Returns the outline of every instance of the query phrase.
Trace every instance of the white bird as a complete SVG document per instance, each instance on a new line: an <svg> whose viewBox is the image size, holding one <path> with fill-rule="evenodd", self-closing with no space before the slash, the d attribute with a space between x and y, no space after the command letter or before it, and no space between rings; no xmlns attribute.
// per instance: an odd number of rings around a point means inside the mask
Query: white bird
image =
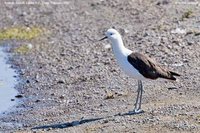
<svg viewBox="0 0 200 133"><path fill-rule="evenodd" d="M119 32L114 29L108 29L105 34L106 35L104 38L100 39L100 41L103 40L107 38L111 41L112 45L112 49L115 56L117 60L117 62L124 72L131 77L132 77L138 80L138 85L137 96L134 110L133 111L129 111L129 114L136 114L144 112L141 109L142 95L143 91L142 80L144 80L149 79L154 80L158 78L162 78L171 80L175 80L177 79L173 76L180 76L180 75L176 73L163 68L154 62L152 59L145 55L140 53L135 53L124 46L121 35L120 36Z"/></svg>

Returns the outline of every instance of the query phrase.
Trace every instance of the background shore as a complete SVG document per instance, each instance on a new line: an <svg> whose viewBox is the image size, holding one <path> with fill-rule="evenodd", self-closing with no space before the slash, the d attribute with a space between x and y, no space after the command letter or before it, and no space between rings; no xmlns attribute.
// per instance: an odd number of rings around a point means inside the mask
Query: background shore
<svg viewBox="0 0 200 133"><path fill-rule="evenodd" d="M0 5L0 29L5 30L11 28L31 30L36 28L33 33L27 36L23 30L17 30L15 37L5 36L1 37L1 43L10 47L9 52L13 53L13 57L9 61L18 71L20 82L16 87L22 97L19 104L15 106L8 112L0 116L0 132L26 132L31 130L36 131L67 132L146 132L150 133L159 132L199 132L200 128L200 72L200 3L185 1L158 0L148 1L143 0L137 1L132 0L128 1L115 0L110 1L100 0L78 0L58 1L61 3L9 3L5 0ZM122 116L118 113L125 113L133 109L136 95L137 81L128 77L121 71L117 65L108 41L97 42L101 38L106 30L113 26L122 33L124 42L126 46L134 51L142 52L153 58L162 65L183 75L175 83L162 80L144 82L143 108L145 113L137 115L127 116ZM25 46L33 46L27 50Z"/></svg>

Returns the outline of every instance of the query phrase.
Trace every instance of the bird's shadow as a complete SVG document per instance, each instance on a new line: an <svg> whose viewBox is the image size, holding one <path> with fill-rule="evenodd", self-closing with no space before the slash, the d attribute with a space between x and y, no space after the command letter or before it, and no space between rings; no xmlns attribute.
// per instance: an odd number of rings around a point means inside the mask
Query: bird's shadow
<svg viewBox="0 0 200 133"><path fill-rule="evenodd" d="M77 126L82 124L91 122L103 119L104 118L93 118L89 119L85 119L77 120L70 122L62 123L58 124L54 124L50 125L38 126L31 129L47 129L51 128L54 129L58 128L62 129L63 128L67 128Z"/></svg>
<svg viewBox="0 0 200 133"><path fill-rule="evenodd" d="M120 114L122 113L119 113L112 116L110 116L95 118L85 119L77 120L70 122L63 123L57 124L48 125L33 127L32 130L39 129L51 129L49 128L54 129L59 129L72 127L80 125L86 123L97 121L103 119L109 118L112 117L121 116L132 115L136 115L134 114L126 113Z"/></svg>

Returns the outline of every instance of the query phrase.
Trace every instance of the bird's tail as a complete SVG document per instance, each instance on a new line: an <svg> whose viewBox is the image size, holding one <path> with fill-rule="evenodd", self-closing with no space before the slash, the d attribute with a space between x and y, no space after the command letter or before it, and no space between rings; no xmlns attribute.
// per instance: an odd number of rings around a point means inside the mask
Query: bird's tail
<svg viewBox="0 0 200 133"><path fill-rule="evenodd" d="M170 71L166 72L168 73L162 74L161 73L160 77L163 78L171 80L176 80L176 77L174 76L182 76L180 74Z"/></svg>
<svg viewBox="0 0 200 133"><path fill-rule="evenodd" d="M175 72L169 71L170 73L170 78L168 79L175 80L176 80L175 76L181 76L181 75Z"/></svg>
<svg viewBox="0 0 200 133"><path fill-rule="evenodd" d="M170 71L170 74L173 76L181 76L181 75L175 72Z"/></svg>

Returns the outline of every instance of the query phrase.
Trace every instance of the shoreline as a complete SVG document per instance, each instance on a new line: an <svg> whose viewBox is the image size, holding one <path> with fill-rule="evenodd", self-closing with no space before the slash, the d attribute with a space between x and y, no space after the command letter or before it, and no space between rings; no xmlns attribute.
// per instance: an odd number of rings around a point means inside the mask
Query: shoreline
<svg viewBox="0 0 200 133"><path fill-rule="evenodd" d="M16 97L18 92L17 91L15 88L16 83L17 85L17 80L16 78L17 74L13 68L11 68L11 65L7 63L9 57L8 53L5 52L5 47L1 46L0 49L0 57L1 55L0 63L1 67L0 74L1 75L0 82L0 95L1 99L0 104L0 115L4 114L8 111L15 105L17 104Z"/></svg>

